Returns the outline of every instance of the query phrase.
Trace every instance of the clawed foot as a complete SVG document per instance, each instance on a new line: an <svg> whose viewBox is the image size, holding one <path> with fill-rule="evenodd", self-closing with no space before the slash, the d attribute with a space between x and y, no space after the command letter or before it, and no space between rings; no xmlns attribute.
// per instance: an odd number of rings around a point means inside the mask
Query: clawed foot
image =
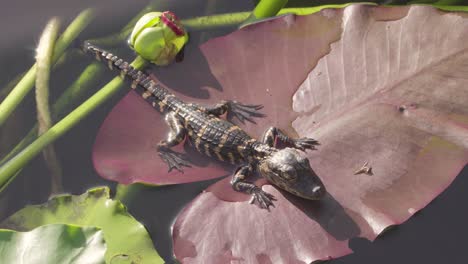
<svg viewBox="0 0 468 264"><path fill-rule="evenodd" d="M163 160L163 161L167 163L168 167L168 172L172 171L172 169L175 169L183 173L183 168L181 167L191 167L190 163L185 159L184 159L183 155L172 151L173 150L160 150L158 153Z"/></svg>
<svg viewBox="0 0 468 264"><path fill-rule="evenodd" d="M275 207L272 201L276 201L276 198L272 195L264 191L258 187L255 187L252 191L252 197L249 203L252 204L256 203L261 209L266 209L270 212L269 206Z"/></svg>
<svg viewBox="0 0 468 264"><path fill-rule="evenodd" d="M261 105L243 104L235 101L229 101L229 106L228 117L233 116L237 118L240 122L244 123L245 119L246 120L252 123L257 123L250 117L264 117L265 115L261 113L257 112L259 110L263 108L263 105Z"/></svg>
<svg viewBox="0 0 468 264"><path fill-rule="evenodd" d="M300 150L304 151L307 149L316 150L316 146L319 145L320 145L318 141L314 139L305 137L303 138L295 139L293 143L294 148L300 149Z"/></svg>

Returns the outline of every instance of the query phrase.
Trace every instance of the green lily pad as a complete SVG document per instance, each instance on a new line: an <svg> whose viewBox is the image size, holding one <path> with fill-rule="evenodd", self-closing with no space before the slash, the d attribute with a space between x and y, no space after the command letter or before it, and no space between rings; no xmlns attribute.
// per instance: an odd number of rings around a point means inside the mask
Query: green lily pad
<svg viewBox="0 0 468 264"><path fill-rule="evenodd" d="M106 244L103 237L103 233L99 228L93 227L80 227L71 225L55 224L51 225L40 226L28 232L19 232L12 230L0 229L0 263L35 264L49 263L62 264L100 264L105 262Z"/></svg>
<svg viewBox="0 0 468 264"><path fill-rule="evenodd" d="M85 193L79 196L71 195L62 195L51 198L46 204L28 206L17 212L0 224L1 227L22 231L28 231L42 225L50 224L61 223L85 226L95 226L102 229L108 248L105 255L106 263L137 263L141 264L148 263L155 264L164 262L155 249L147 231L144 226L134 219L127 211L126 207L119 201L110 199L109 190L107 187L98 187L89 190Z"/></svg>

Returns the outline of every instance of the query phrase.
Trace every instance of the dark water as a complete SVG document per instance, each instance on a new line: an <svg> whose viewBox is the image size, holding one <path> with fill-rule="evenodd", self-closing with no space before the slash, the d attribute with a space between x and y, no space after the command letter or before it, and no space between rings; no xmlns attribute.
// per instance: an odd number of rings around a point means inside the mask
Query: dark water
<svg viewBox="0 0 468 264"><path fill-rule="evenodd" d="M364 239L353 239L349 245L357 253L329 262L350 264L358 263L467 263L468 255L466 238L468 234L468 212L466 202L468 198L468 169L466 168L452 185L430 205L404 224L388 232L372 244ZM45 0L40 1L26 0L17 0L2 4L0 11L0 21L3 26L0 38L0 87L2 87L14 76L28 68L34 61L34 49L41 31L50 17L61 16L65 25L83 8L94 6L98 8L99 16L93 23L95 25L86 30L82 38L92 38L119 31L141 8L146 5L147 1L102 0L97 3L93 0L71 1ZM121 99L124 93L121 93L101 107L68 133L56 142L55 147L64 170L64 188L66 192L81 194L88 188L99 185L107 185L114 189L116 184L102 179L94 171L91 161L91 152L94 139L100 125L113 106ZM146 226L160 255L169 263L173 262L172 255L171 238L169 228L177 213L191 200L214 181L144 189L136 197L130 208L131 213ZM0 221L25 205L46 202L50 192L49 175L41 156L32 161L9 187L0 196ZM198 0L181 0L177 1L161 0L161 10L170 9L182 18L218 13L251 10L254 1L243 1L221 0L216 1ZM34 97L31 93L0 132L0 155L4 153L21 139L35 121ZM51 86L52 91L52 99L71 83L90 61L80 59L75 62L67 64L53 74ZM235 29L228 28L204 33L197 32L192 33L187 52L197 52L197 44L212 37L225 34ZM195 86L201 85L189 78L172 78L161 76L170 88L172 83ZM100 87L113 77L113 73L106 73L97 87ZM163 70L170 76L175 76L174 71L178 69L173 67ZM127 52L127 58L131 58L131 53Z"/></svg>

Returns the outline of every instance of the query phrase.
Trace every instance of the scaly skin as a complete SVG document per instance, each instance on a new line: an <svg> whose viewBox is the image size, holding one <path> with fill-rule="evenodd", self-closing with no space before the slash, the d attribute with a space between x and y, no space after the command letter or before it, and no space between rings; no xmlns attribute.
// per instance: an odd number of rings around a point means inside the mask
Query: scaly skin
<svg viewBox="0 0 468 264"><path fill-rule="evenodd" d="M254 139L238 126L219 117L226 113L242 122L246 121L253 122L253 118L265 116L257 111L263 107L259 105L244 104L234 101L224 101L212 107L203 107L197 104L183 102L141 71L136 70L125 61L114 55L85 42L83 48L84 52L94 55L97 60L104 61L110 69L120 70L121 74L132 81L132 88L157 110L165 115L165 120L170 129L169 136L158 144L157 149L159 156L168 164L169 170L175 169L182 172L184 167L190 167L190 162L181 154L170 149L188 139L199 152L216 159L240 166L232 178L231 183L234 190L252 195L251 202L257 204L260 208L269 209L275 199L271 194L264 192L261 188L245 180L256 171L270 182L280 188L295 195L306 199L315 200L319 199L326 193L325 188L319 178L310 167L308 160L297 150L315 149L318 141L308 138L293 139L287 136L279 129L272 127L265 132L262 142ZM275 141L280 141L292 147L281 149L275 147Z"/></svg>

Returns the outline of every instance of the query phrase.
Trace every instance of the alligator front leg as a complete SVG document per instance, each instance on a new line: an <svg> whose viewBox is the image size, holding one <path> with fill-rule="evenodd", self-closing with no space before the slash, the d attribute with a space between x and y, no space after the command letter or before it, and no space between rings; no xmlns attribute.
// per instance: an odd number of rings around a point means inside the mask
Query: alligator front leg
<svg viewBox="0 0 468 264"><path fill-rule="evenodd" d="M245 178L252 174L252 170L251 166L247 165L239 168L234 175L231 180L231 184L234 190L245 193L250 194L252 197L250 201L251 204L256 203L260 208L269 210L269 206L274 206L273 201L276 201L275 197L269 193L265 192L259 187L250 182L245 182Z"/></svg>
<svg viewBox="0 0 468 264"><path fill-rule="evenodd" d="M157 148L159 156L167 163L169 172L173 169L177 169L178 171L183 172L182 166L190 167L190 164L183 158L182 154L172 151L171 147L175 146L181 143L185 138L186 134L186 130L183 125L182 121L172 112L171 112L166 115L165 120L168 125L170 129L167 139L162 141L158 143Z"/></svg>
<svg viewBox="0 0 468 264"><path fill-rule="evenodd" d="M271 147L275 147L277 139L281 142L290 146L304 151L307 149L316 149L315 146L319 145L318 141L314 139L305 137L304 138L294 139L288 136L283 132L279 129L275 127L271 127L265 131L262 141Z"/></svg>
<svg viewBox="0 0 468 264"><path fill-rule="evenodd" d="M227 118L230 119L235 117L244 124L245 119L246 120L252 123L256 122L250 117L264 117L264 114L257 112L264 107L261 105L243 104L236 101L222 101L222 102L212 107L206 108L206 113L214 115L219 117L220 116L227 112Z"/></svg>

